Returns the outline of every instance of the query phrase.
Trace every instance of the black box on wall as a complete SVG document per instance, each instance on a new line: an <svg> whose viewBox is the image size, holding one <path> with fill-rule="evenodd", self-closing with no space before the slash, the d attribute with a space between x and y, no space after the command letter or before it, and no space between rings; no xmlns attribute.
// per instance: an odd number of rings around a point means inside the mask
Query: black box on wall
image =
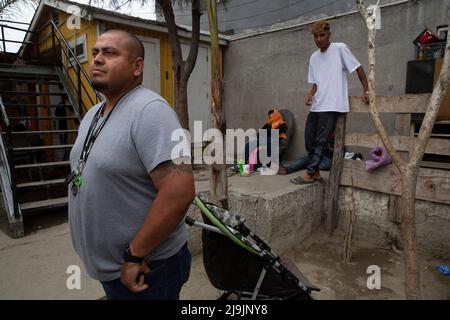
<svg viewBox="0 0 450 320"><path fill-rule="evenodd" d="M421 61L408 61L407 66L406 84L405 93L410 94L431 93L433 89L434 70L435 64L435 60L425 60Z"/></svg>

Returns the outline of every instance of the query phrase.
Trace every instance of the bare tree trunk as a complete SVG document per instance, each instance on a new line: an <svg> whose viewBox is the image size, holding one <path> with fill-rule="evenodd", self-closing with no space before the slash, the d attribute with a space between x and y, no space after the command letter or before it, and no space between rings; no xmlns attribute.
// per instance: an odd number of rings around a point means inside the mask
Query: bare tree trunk
<svg viewBox="0 0 450 320"><path fill-rule="evenodd" d="M212 94L211 108L212 122L212 128L216 128L220 130L222 134L222 137L225 137L226 129L226 122L225 115L222 104L222 80L220 72L219 44L218 37L217 10L215 0L207 0L207 7L211 40L211 57L213 73L213 77L211 86ZM213 163L211 167L211 175L210 182L212 198L222 206L223 208L228 209L228 180L226 168L226 163L225 159L226 155L224 149L222 161L222 164Z"/></svg>
<svg viewBox="0 0 450 320"><path fill-rule="evenodd" d="M402 175L402 192L400 202L401 225L401 229L403 241L403 254L405 266L405 294L408 299L421 299L421 282L419 258L417 248L415 217L415 195L417 178L417 174L415 175L410 170L406 170L405 174Z"/></svg>
<svg viewBox="0 0 450 320"><path fill-rule="evenodd" d="M324 204L325 214L325 224L327 232L331 236L336 228L338 219L338 209L339 187L339 183L343 166L344 160L345 131L346 121L346 114L340 114L337 119L335 130L335 135L332 162L332 166L328 180L327 197Z"/></svg>
<svg viewBox="0 0 450 320"><path fill-rule="evenodd" d="M184 129L189 129L188 105L187 86L187 80L185 79L184 72L180 66L174 71L174 109L179 119L181 124Z"/></svg>
<svg viewBox="0 0 450 320"><path fill-rule="evenodd" d="M368 29L369 65L369 95L370 111L374 123L379 135L382 140L384 145L393 159L396 166L400 171L402 183L402 189L400 209L401 219L401 225L404 249L405 275L405 292L407 299L421 299L421 293L420 268L417 246L415 219L415 201L416 185L420 162L422 158L427 144L440 106L443 100L448 88L450 77L450 33L448 33L444 61L438 81L435 86L420 130L418 138L413 144L413 147L408 164L402 159L393 146L380 119L376 104L375 77L375 29L369 27L368 20L368 15L362 0L356 0L359 11Z"/></svg>
<svg viewBox="0 0 450 320"><path fill-rule="evenodd" d="M179 118L182 128L189 129L188 107L187 90L188 81L196 62L198 51L200 32L200 15L199 0L192 0L192 32L189 55L185 62L183 59L180 41L178 35L178 31L174 16L172 4L171 0L156 0L156 2L162 9L168 29L170 44L171 44L173 65L174 77L174 108Z"/></svg>

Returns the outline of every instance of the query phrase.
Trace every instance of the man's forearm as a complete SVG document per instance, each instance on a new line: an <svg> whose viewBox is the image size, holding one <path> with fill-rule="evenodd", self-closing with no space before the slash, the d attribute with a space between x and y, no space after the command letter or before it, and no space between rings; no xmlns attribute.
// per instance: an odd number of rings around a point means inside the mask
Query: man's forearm
<svg viewBox="0 0 450 320"><path fill-rule="evenodd" d="M131 249L133 254L137 256L145 256L149 254L160 244L167 239L180 223L184 216L195 195L193 182L185 181L185 183L169 184L160 189L141 227L130 244Z"/></svg>
<svg viewBox="0 0 450 320"><path fill-rule="evenodd" d="M362 85L364 92L368 92L368 83L366 75L363 67L361 65L357 70L358 77Z"/></svg>
<svg viewBox="0 0 450 320"><path fill-rule="evenodd" d="M316 94L317 90L317 86L318 85L314 84L313 85L311 88L310 92L310 96L312 97Z"/></svg>

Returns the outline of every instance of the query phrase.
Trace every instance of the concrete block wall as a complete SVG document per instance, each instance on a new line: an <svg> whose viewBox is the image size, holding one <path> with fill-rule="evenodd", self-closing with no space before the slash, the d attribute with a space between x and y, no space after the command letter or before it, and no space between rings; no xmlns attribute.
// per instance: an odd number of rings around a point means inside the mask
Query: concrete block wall
<svg viewBox="0 0 450 320"><path fill-rule="evenodd" d="M324 195L324 184L315 183L311 185L300 187L292 191L271 196L255 193L230 192L230 211L238 214L246 219L246 224L254 233L265 241L276 252L280 253L287 249L295 248L315 232L322 232L320 227L322 223ZM341 187L339 193L339 215L337 229L334 233L343 239L347 228L349 214L349 210L353 210L352 196L355 200L355 208L358 218L353 239L358 246L389 248L394 244L401 248L402 244L399 223L389 215L389 195L376 192L347 187ZM419 247L428 252L450 258L450 206L426 201L416 200L416 216L417 236ZM201 229L197 227L189 227L189 248L193 254L201 253ZM189 208L188 215L202 222L199 209L193 205ZM198 195L207 202L209 198L209 191L203 191Z"/></svg>
<svg viewBox="0 0 450 320"><path fill-rule="evenodd" d="M274 196L230 192L230 211L239 215L246 219L246 225L259 237L266 241L271 248L276 252L282 252L283 250L291 248L300 243L311 235L317 230L321 223L323 207L323 188L322 184L315 183L315 184L299 188L294 191ZM195 254L201 252L201 229L196 227L190 227L189 234L189 248ZM199 209L192 205L188 211L188 215L202 222L202 220ZM208 202L209 196L209 192L199 192L199 196Z"/></svg>
<svg viewBox="0 0 450 320"><path fill-rule="evenodd" d="M388 208L389 204L389 195L381 193L353 188L353 196L355 200L355 210L357 214L358 220L355 230L355 241L364 245L383 247L391 247L393 239L397 238L401 246L401 240L399 224L390 217ZM416 200L416 221L417 239L419 248L428 252L444 256L450 259L450 206L448 205L419 200ZM340 213L337 232L344 237L347 228L349 213L349 209L353 208L352 199L352 188L348 187L341 187L339 194L339 207Z"/></svg>
<svg viewBox="0 0 450 320"><path fill-rule="evenodd" d="M290 160L305 155L303 132L309 108L304 104L304 99L310 88L307 82L307 75L310 55L317 49L310 33L310 24L231 41L229 47L224 50L224 98L223 102L226 113L228 128L259 128L265 123L267 111L274 107L285 108L293 112L296 123L295 135L290 143L287 159ZM427 27L436 32L436 26L447 24L450 19L450 2L446 0L417 0L382 8L382 29L377 31L376 39L377 69L377 95L391 96L405 93L407 62L416 59L413 40ZM346 43L368 73L367 40L367 30L358 12L331 20L332 41ZM370 133L375 132L370 116L366 114L350 114L347 120L348 130L355 132ZM361 85L356 74L350 74L349 78L349 95L362 95ZM394 118L383 115L382 119L390 134L394 133Z"/></svg>

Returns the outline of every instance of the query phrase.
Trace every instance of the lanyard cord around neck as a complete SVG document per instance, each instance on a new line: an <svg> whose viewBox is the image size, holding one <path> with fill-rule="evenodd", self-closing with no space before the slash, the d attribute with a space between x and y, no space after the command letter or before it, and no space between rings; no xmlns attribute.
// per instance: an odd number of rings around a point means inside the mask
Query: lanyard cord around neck
<svg viewBox="0 0 450 320"><path fill-rule="evenodd" d="M86 162L95 141L98 136L111 115L114 109L110 110L104 121L100 125L97 129L95 129L100 118L105 108L106 104L105 102L95 114L90 126L84 142L82 152L80 156L80 160L78 161Z"/></svg>

